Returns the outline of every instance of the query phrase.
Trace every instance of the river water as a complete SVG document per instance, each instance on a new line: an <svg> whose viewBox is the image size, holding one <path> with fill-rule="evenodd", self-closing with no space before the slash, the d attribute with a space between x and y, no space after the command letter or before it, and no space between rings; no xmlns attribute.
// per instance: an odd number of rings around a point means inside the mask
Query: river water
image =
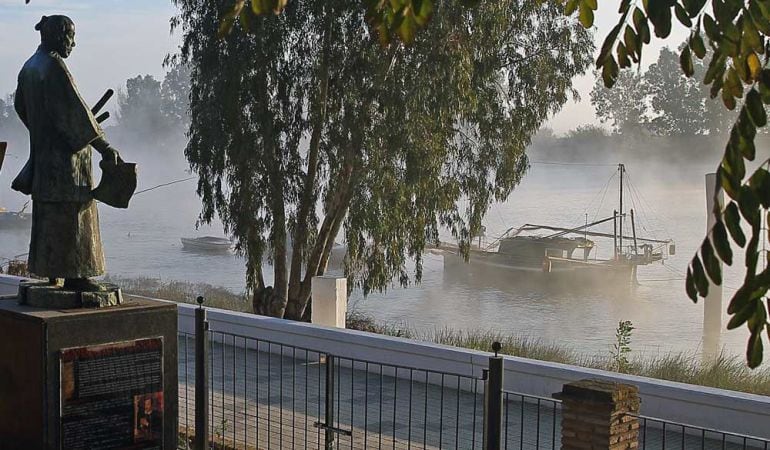
<svg viewBox="0 0 770 450"><path fill-rule="evenodd" d="M704 174L708 166L701 165L678 168L648 166L641 163L628 165L628 175L635 189L626 198L626 208L634 207L637 215L637 232L641 235L675 239L677 252L663 263L639 268L639 286L614 289L583 287L556 290L522 286L506 278L477 280L444 272L442 256L426 254L422 283L405 288L395 285L386 292L363 297L357 290L350 299L351 307L382 320L424 330L443 328L496 331L560 344L588 354L606 354L611 347L619 320L631 320L635 328L631 344L636 354L660 354L670 352L700 353L703 349L703 306L689 301L685 295L683 276L687 263L703 237L706 225ZM202 255L182 250L180 236L222 235L221 226L195 228L199 205L193 180L158 189L135 197L129 210L116 210L100 205L103 238L109 274L127 277L144 276L164 279L208 283L240 292L245 287L244 261L234 255ZM485 221L489 238L527 222L576 227L588 220L609 216L618 203L617 168L609 164L599 166L535 164L507 202L492 206ZM150 159L139 164L150 175L141 179L140 188L189 176L178 163L159 171ZM29 236L27 231L0 231L0 259L26 253ZM718 347L731 354L741 355L748 335L742 330L720 332ZM5 189L0 192L0 199L9 208L17 208L25 199ZM728 270L724 304L740 281L740 271ZM597 251L600 257L607 257L612 248L600 240ZM9 186L9 169L0 178L3 186Z"/></svg>

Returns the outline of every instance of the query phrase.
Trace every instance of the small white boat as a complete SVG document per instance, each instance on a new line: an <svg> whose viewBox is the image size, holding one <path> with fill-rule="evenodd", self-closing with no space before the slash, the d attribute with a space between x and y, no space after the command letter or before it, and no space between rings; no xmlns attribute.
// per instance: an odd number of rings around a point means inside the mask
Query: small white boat
<svg viewBox="0 0 770 450"><path fill-rule="evenodd" d="M228 252L233 248L233 243L229 240L225 238L209 236L194 238L180 238L184 249L195 251L220 252Z"/></svg>

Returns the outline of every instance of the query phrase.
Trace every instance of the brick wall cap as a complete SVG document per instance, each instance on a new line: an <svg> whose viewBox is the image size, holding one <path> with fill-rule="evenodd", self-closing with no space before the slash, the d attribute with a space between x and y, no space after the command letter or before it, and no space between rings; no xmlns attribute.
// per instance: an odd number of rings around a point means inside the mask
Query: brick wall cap
<svg viewBox="0 0 770 450"><path fill-rule="evenodd" d="M604 402L611 403L636 397L638 399L638 387L632 385L596 379L587 379L568 383L564 385L561 392L553 394L553 397L562 400L569 399L596 402Z"/></svg>

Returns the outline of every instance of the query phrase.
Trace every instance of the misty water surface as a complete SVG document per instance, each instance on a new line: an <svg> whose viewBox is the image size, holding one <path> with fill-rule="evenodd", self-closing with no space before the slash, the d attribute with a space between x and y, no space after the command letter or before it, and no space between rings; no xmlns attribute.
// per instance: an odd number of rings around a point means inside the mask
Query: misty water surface
<svg viewBox="0 0 770 450"><path fill-rule="evenodd" d="M676 240L677 254L661 264L639 268L639 286L620 289L541 290L518 286L507 279L478 280L444 274L441 256L426 254L422 284L404 289L398 286L366 298L354 291L350 302L353 307L383 321L393 322L423 330L441 328L494 330L559 343L587 353L606 354L611 346L618 320L631 320L636 328L631 343L636 352L659 353L674 351L701 352L703 305L695 305L686 298L683 277L687 262L705 234L705 192L703 176L709 165L674 168L629 163L629 174L638 191L626 198L629 207L636 207L638 234ZM222 235L221 226L195 228L200 203L194 192L196 181L188 181L137 196L128 211L99 206L109 274L127 277L139 276L208 283L240 292L245 288L244 261L233 255L202 255L182 250L180 236ZM493 206L485 219L489 237L498 235L507 228L529 222L566 226L581 225L587 212L590 219L609 216L617 205L617 179L612 180L603 197L602 192L616 168L610 166L568 166L533 164L528 175L506 203ZM142 171L140 188L188 176L183 162L136 157ZM0 257L8 258L27 252L28 233L0 231ZM745 331L722 332L721 343L730 354L741 354L745 344ZM0 206L19 208L25 198L4 188L0 192ZM739 275L734 270L726 277L726 298L739 283ZM9 186L14 162L0 177L1 186ZM599 240L598 256L607 257L612 247Z"/></svg>

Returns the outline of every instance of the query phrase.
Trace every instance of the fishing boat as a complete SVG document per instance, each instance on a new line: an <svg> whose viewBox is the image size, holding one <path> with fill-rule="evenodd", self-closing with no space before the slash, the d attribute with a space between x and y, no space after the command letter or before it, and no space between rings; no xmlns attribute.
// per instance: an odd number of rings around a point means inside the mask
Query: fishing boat
<svg viewBox="0 0 770 450"><path fill-rule="evenodd" d="M623 193L625 166L621 163L618 167L620 174L620 206L610 216L573 228L528 223L508 230L488 245L482 243L482 235L471 247L466 261L457 245L441 243L436 251L443 255L445 270L462 270L468 272L501 271L508 276L520 276L532 281L551 281L575 283L618 282L636 282L637 268L662 261L669 255L675 254L676 249L672 239L653 239L637 235L634 209L624 212ZM600 259L591 253L597 247L595 239L612 239L612 256L605 259ZM592 228L611 222L613 226L613 233L596 231ZM630 220L631 234L626 234L623 220Z"/></svg>
<svg viewBox="0 0 770 450"><path fill-rule="evenodd" d="M0 229L14 229L31 228L32 214L26 211L28 204L26 202L20 211L9 211L4 208L0 208Z"/></svg>
<svg viewBox="0 0 770 450"><path fill-rule="evenodd" d="M211 252L228 252L232 249L233 245L231 241L225 238L210 236L203 236L205 237L191 238L180 238L184 249L192 251Z"/></svg>

